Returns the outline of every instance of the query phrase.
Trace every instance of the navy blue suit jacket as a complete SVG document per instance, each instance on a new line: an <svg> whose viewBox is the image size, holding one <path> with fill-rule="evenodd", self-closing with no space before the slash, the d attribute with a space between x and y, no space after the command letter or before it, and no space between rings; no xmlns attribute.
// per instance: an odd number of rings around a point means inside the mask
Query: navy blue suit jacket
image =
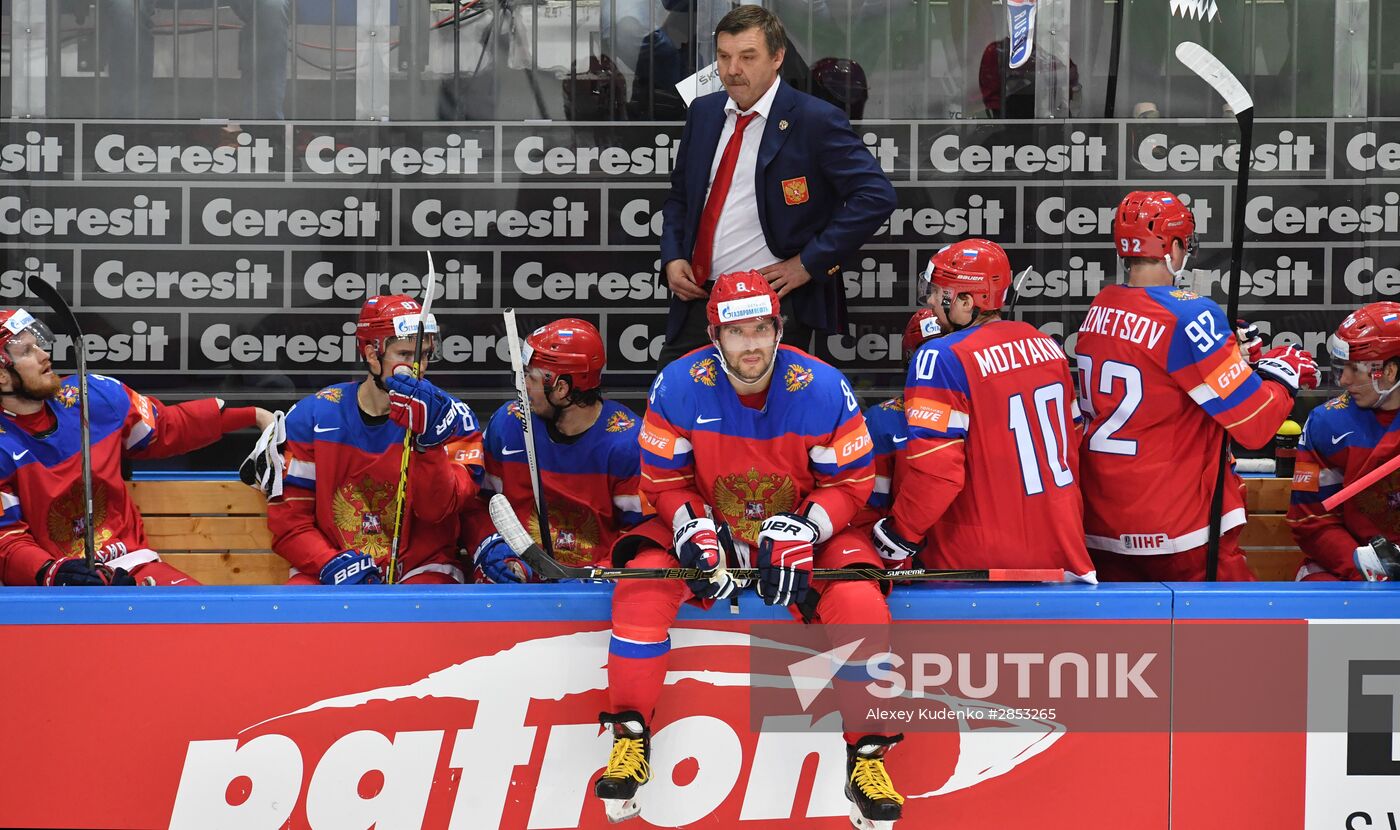
<svg viewBox="0 0 1400 830"><path fill-rule="evenodd" d="M798 254L812 280L783 299L784 313L820 330L839 330L845 326L845 294L840 270L889 217L896 204L894 188L840 109L781 83L762 134L755 172L758 213L768 248L782 260ZM721 91L695 99L689 109L671 178L672 187L663 207L661 263L679 259L690 261L724 119L728 93ZM684 322L684 303L672 296L667 338L674 338ZM784 196L784 182L791 183L790 196ZM805 178L805 200L798 181Z"/></svg>

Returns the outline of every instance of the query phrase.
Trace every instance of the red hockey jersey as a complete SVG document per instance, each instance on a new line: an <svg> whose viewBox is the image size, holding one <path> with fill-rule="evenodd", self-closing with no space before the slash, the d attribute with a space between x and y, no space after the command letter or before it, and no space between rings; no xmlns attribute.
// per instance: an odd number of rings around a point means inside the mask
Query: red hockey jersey
<svg viewBox="0 0 1400 830"><path fill-rule="evenodd" d="M34 585L35 573L46 560L62 556L83 556L85 541L85 516L82 479L80 411L76 378L67 378L47 405L56 417L56 426L48 435L34 436L19 427L5 414L0 414L0 482L0 579L7 585ZM93 476L93 523L97 560L128 569L157 558L144 535L142 520L121 476L122 455L134 458L160 458L174 456L211 444L222 435L218 404L213 398L167 406L154 398L141 395L114 378L89 373L89 403Z"/></svg>
<svg viewBox="0 0 1400 830"><path fill-rule="evenodd" d="M925 342L914 355L907 377L904 404L908 435L905 464L891 512L896 531L907 538L926 538L928 546L921 558L925 566L939 568L1063 568L1068 573L1091 579L1094 569L1084 546L1081 496L1078 481L1078 411L1068 361L1058 343L1024 322L997 320Z"/></svg>
<svg viewBox="0 0 1400 830"><path fill-rule="evenodd" d="M1209 509L1224 429L1242 445L1255 449L1269 442L1292 408L1292 398L1281 384L1259 378L1242 359L1230 324L1218 304L1183 288L1114 285L1100 290L1081 325L1075 346L1083 410L1088 421L1081 459L1087 541L1090 548L1124 554L1165 554L1189 550L1206 544ZM1247 521L1240 479L1231 471L1227 472L1222 533Z"/></svg>
<svg viewBox="0 0 1400 830"><path fill-rule="evenodd" d="M338 553L351 548L371 555L383 571L388 566L405 429L387 418L365 417L357 403L357 382L333 385L299 402L288 414L284 495L268 504L268 525L273 534L273 549L303 573L316 578L326 563ZM436 571L463 582L457 554L461 512L476 497L482 474L481 435L469 411L469 434L438 448L415 453L411 461L397 579L407 579L421 572Z"/></svg>
<svg viewBox="0 0 1400 830"><path fill-rule="evenodd" d="M1339 491L1346 483L1359 479L1400 452L1400 419L1395 412L1379 413L1358 407L1348 394L1343 394L1314 409L1309 415L1299 444L1287 521L1295 539L1307 558L1298 576L1326 572L1340 579L1361 579L1353 563L1353 550L1378 535L1394 541L1400 541L1400 470L1392 473L1332 511L1325 511L1321 502Z"/></svg>
<svg viewBox="0 0 1400 830"><path fill-rule="evenodd" d="M605 400L599 417L592 427L568 443L557 443L549 437L544 420L532 414L538 464L548 510L554 557L568 566L609 565L612 545L621 532L640 523L644 515L638 488L640 476L639 419L623 405ZM524 432L519 403L512 402L498 408L487 428L485 440L486 477L482 494L504 493L524 526L536 541L541 541L524 445ZM492 530L481 526L468 550Z"/></svg>
<svg viewBox="0 0 1400 830"><path fill-rule="evenodd" d="M720 364L716 347L702 348L674 361L662 370L651 389L640 439L642 451L642 495L671 527L680 508L687 503L699 516L712 507L715 520L729 522L742 560L757 539L762 520L782 512L806 513L818 526L822 542L846 527L871 494L874 478L870 437L858 403L847 380L838 370L796 348L779 346L764 409L756 410L743 405Z"/></svg>

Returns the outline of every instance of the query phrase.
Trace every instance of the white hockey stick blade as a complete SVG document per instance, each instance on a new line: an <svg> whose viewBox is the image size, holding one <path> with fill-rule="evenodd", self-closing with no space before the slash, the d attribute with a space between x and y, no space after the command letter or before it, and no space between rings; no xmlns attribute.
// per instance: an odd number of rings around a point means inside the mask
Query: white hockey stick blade
<svg viewBox="0 0 1400 830"><path fill-rule="evenodd" d="M1189 41L1182 41L1175 50L1176 57L1188 68L1208 83L1224 100L1234 114L1238 116L1254 107L1252 97L1236 77L1212 54L1199 44Z"/></svg>
<svg viewBox="0 0 1400 830"><path fill-rule="evenodd" d="M507 544L516 555L522 555L535 544L520 522L507 498L502 494L492 495L488 507L490 516L495 527Z"/></svg>
<svg viewBox="0 0 1400 830"><path fill-rule="evenodd" d="M428 277L425 289L420 320L420 329L423 322L427 320L432 304L438 277L433 261L431 251L427 251L428 267Z"/></svg>

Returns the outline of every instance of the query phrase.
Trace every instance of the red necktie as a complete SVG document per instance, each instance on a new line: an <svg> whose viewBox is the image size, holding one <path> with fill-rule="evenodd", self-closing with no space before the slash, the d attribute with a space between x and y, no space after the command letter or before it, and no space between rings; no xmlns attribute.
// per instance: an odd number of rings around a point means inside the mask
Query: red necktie
<svg viewBox="0 0 1400 830"><path fill-rule="evenodd" d="M744 129L757 114L738 115L733 133L726 145L700 219L691 264L696 284L702 286L709 280L713 254L713 249L718 221L729 190L742 144Z"/></svg>

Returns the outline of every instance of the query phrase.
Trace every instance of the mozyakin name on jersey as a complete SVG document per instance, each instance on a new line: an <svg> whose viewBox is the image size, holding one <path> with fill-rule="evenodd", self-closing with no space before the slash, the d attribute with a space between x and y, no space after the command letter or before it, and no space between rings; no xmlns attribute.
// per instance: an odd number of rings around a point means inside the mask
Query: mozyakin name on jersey
<svg viewBox="0 0 1400 830"><path fill-rule="evenodd" d="M136 143L127 146L128 136L119 133L102 136L94 146L94 161L98 170L105 173L127 173L252 174L267 174L275 172L272 167L275 145L267 138L256 138L245 132L239 132L235 139L235 146L221 146L212 148L202 145L161 144L151 145Z"/></svg>
<svg viewBox="0 0 1400 830"><path fill-rule="evenodd" d="M1354 136L1347 142L1344 155L1347 164L1357 172L1373 172L1378 170L1389 172L1400 171L1400 142L1390 141L1380 141L1375 131L1365 131Z"/></svg>
<svg viewBox="0 0 1400 830"><path fill-rule="evenodd" d="M60 173L60 166L63 155L63 146L57 137L41 135L38 131L26 131L23 142L0 144L0 173Z"/></svg>
<svg viewBox="0 0 1400 830"><path fill-rule="evenodd" d="M934 170L941 173L985 173L989 172L1060 173L1064 172L1087 173L1104 172L1110 149L1101 137L1088 135L1079 129L1070 133L1070 142L1043 145L1004 143L963 145L964 136L956 132L936 137L929 147L929 160Z"/></svg>
<svg viewBox="0 0 1400 830"><path fill-rule="evenodd" d="M1136 160L1149 172L1211 172L1219 170L1238 172L1241 146L1237 142L1195 144L1187 142L1172 142L1168 133L1154 133L1141 138L1136 149ZM1308 172L1313 170L1312 159L1317 151L1310 136L1282 129L1278 134L1278 141L1257 143L1254 147L1251 169L1256 172Z"/></svg>
<svg viewBox="0 0 1400 830"><path fill-rule="evenodd" d="M444 208L441 199L426 199L413 207L411 217L412 229L424 238L485 238L495 235L507 238L529 237L535 239L561 238L576 239L584 237L590 212L586 203L558 196L552 200L552 207L533 210L505 209L474 209Z"/></svg>
<svg viewBox="0 0 1400 830"><path fill-rule="evenodd" d="M267 300L274 275L265 263L255 263L241 257L234 262L232 271L217 271L206 273L201 271L167 270L146 271L128 268L123 258L111 258L101 261L92 269L93 287L100 296L106 299L168 299L175 298L195 300Z"/></svg>
<svg viewBox="0 0 1400 830"><path fill-rule="evenodd" d="M478 173L483 153L478 140L451 133L442 138L442 144L421 149L409 146L365 147L344 146L337 148L335 136L317 136L307 143L303 156L303 168L317 174L366 175L472 175Z"/></svg>
<svg viewBox="0 0 1400 830"><path fill-rule="evenodd" d="M119 207L107 209L96 207L25 207L21 196L0 196L0 234L9 235L62 236L75 235L98 236L162 236L166 234L172 213L164 200L153 200L143 193L131 197L131 207Z"/></svg>
<svg viewBox="0 0 1400 830"><path fill-rule="evenodd" d="M1036 226L1043 233L1053 235L1091 236L1095 235L1106 236L1110 234L1117 208L1116 204L1093 207L1082 206L1070 207L1065 196L1048 196L1035 207ZM1192 199L1188 194L1178 194L1181 201L1190 207L1195 218L1197 234L1203 235L1207 234L1213 211L1207 198Z"/></svg>
<svg viewBox="0 0 1400 830"><path fill-rule="evenodd" d="M293 364L355 364L359 359L355 337L355 321L343 322L339 332L321 335L299 334L235 334L233 324L220 322L207 326L199 336L200 352L205 360L218 364L233 363L252 364L289 362ZM449 333L442 337L439 347L440 361L447 364L486 363L493 360L499 365L508 362L508 343L505 338L486 334L470 335Z"/></svg>
<svg viewBox="0 0 1400 830"><path fill-rule="evenodd" d="M307 266L302 275L302 286L308 296L317 301L329 301L340 300L359 303L370 297L383 294L408 294L418 298L422 293L425 279L424 275L411 272L371 272L363 273L339 270L335 263L319 259ZM483 277L477 265L449 257L442 264L433 300L476 301Z"/></svg>
<svg viewBox="0 0 1400 830"><path fill-rule="evenodd" d="M317 211L309 208L235 208L232 199L221 197L210 200L200 213L204 230L215 237L275 237L287 234L301 238L330 237L354 237L373 238L377 236L381 214L378 204L373 201L361 201L357 196L344 197L342 206Z"/></svg>
<svg viewBox="0 0 1400 830"><path fill-rule="evenodd" d="M985 378L991 375L1015 370L1055 360L1065 360L1066 356L1059 346L1048 337L1030 337L988 346L973 352L981 377Z"/></svg>
<svg viewBox="0 0 1400 830"><path fill-rule="evenodd" d="M19 268L7 268L0 271L0 297L7 299L17 299L24 298L27 292L26 283L29 276L37 276L55 287L61 286L63 270L58 264L41 259L37 256L29 256L24 259Z"/></svg>
<svg viewBox="0 0 1400 830"><path fill-rule="evenodd" d="M1400 232L1400 192L1388 191L1382 196L1384 204L1344 205L1275 206L1275 198L1270 195L1260 195L1250 198L1245 209L1246 228L1253 234L1308 235L1327 233L1339 235L1385 233L1392 234Z"/></svg>

